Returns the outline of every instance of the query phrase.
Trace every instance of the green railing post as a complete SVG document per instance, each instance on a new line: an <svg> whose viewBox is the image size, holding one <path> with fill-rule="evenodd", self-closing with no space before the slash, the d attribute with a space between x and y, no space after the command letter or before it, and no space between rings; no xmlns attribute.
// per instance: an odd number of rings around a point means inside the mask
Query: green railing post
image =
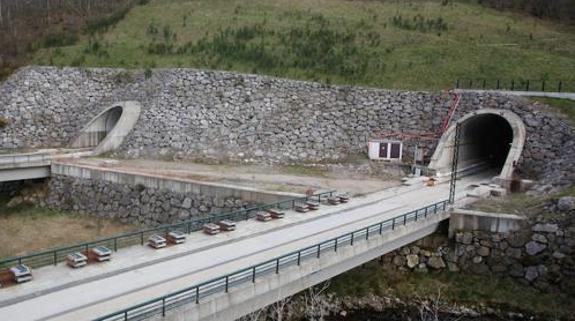
<svg viewBox="0 0 575 321"><path fill-rule="evenodd" d="M54 251L53 254L53 258L54 264L56 267L57 263L57 251Z"/></svg>
<svg viewBox="0 0 575 321"><path fill-rule="evenodd" d="M128 320L128 312L133 312L131 318L146 317L150 310L144 311L139 311L138 309L152 305L156 306L157 302L162 301L162 313L163 317L168 308L166 304L167 300L182 293L195 290L195 303L199 303L201 286L208 286L221 292L221 282L224 277L225 281L225 292L228 293L229 289L229 282L230 275L234 275L238 273L242 273L242 275L250 269L249 267L248 270L244 270L211 280L195 287L190 287L176 293L154 299L145 304L136 306L107 316L97 320L106 320L112 318L116 318L123 315L125 320ZM395 226L395 220L403 216L404 224L406 224L408 215L414 214L417 221L419 210L423 210L426 217L432 207L435 213L441 205L445 210L447 206L447 200L423 207L411 212L391 218L392 226L392 231ZM350 245L353 245L355 238L355 233L364 230L361 229L350 233L342 235L331 240L322 242L317 244L317 258L321 258L321 248L322 244L327 244L333 240L334 242L334 251L337 252L339 245L339 238L351 235L351 240ZM291 253L275 258L275 266L276 274L279 274L281 259L289 257L291 259L295 253ZM257 268L263 265L262 264L251 266L252 278L252 283L255 283ZM375 226L375 225L365 227L366 240L369 240L370 228ZM301 249L297 253L297 265L301 265ZM380 235L383 233L383 224L389 220L379 222ZM191 299L191 295L186 297L177 299L178 302L183 299ZM314 246L303 249L307 251L314 248ZM274 261L266 261L266 266ZM240 282L245 282L248 280L241 279ZM22 260L22 257L14 260ZM206 294L210 294L209 290Z"/></svg>

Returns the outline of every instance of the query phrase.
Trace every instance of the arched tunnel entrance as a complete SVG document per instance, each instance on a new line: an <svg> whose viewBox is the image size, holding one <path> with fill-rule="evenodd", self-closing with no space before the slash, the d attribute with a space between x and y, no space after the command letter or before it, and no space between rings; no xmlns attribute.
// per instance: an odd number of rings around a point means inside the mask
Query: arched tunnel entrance
<svg viewBox="0 0 575 321"><path fill-rule="evenodd" d="M480 166L497 170L501 170L506 160L513 138L513 131L509 123L502 116L491 114L482 114L471 118L462 124L461 131L459 153L459 165L466 167L472 165Z"/></svg>
<svg viewBox="0 0 575 321"><path fill-rule="evenodd" d="M95 154L107 152L119 147L125 137L133 128L139 117L141 107L138 102L129 101L117 103L105 109L91 120L80 132L78 136L71 146L73 148L93 148Z"/></svg>
<svg viewBox="0 0 575 321"><path fill-rule="evenodd" d="M520 117L510 111L491 109L484 109L465 115L448 129L441 138L429 164L429 168L439 176L450 175L452 167L456 125L459 124L461 130L459 142L458 173L469 174L483 171L493 172L502 184L512 181L514 169L521 155L525 139L525 127Z"/></svg>

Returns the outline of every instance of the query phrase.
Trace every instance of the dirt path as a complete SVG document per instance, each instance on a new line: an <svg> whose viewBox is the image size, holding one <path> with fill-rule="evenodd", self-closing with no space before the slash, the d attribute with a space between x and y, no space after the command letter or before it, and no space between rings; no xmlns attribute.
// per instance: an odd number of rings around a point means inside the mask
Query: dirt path
<svg viewBox="0 0 575 321"><path fill-rule="evenodd" d="M267 190L301 193L305 193L308 189L321 190L335 189L342 192L348 192L354 195L372 193L399 184L400 180L385 178L386 179L372 177L351 172L341 171L336 172L310 167L297 166L243 165L210 165L185 162L172 162L148 160L118 160L93 158L85 159L67 160L77 164L127 170L144 174L159 174L163 176L210 182L214 182L251 187Z"/></svg>

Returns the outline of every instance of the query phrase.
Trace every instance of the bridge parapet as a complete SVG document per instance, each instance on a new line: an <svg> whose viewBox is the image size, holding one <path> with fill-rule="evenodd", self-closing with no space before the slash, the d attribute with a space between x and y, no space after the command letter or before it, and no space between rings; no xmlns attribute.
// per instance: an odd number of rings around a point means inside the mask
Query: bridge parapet
<svg viewBox="0 0 575 321"><path fill-rule="evenodd" d="M53 160L57 158L79 156L86 156L92 154L89 149L69 149L64 150L56 149L49 149L45 150L41 150L28 153L0 154L0 183L2 182L41 178L50 177L50 167Z"/></svg>
<svg viewBox="0 0 575 321"><path fill-rule="evenodd" d="M166 316L168 320L204 321L211 320L232 320L314 285L361 264L434 232L439 222L450 217L447 211L448 201L441 201L365 227L261 263L148 301L94 320L97 321L120 321L152 319L156 321Z"/></svg>

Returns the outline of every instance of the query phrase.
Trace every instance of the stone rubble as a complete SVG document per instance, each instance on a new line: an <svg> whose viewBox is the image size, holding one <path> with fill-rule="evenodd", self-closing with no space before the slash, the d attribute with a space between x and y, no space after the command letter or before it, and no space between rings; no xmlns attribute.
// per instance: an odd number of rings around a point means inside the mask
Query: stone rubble
<svg viewBox="0 0 575 321"><path fill-rule="evenodd" d="M127 185L98 180L92 180L61 176L54 176L49 180L48 193L44 201L40 202L38 205L54 209L71 211L118 219L123 222L149 226L156 226L162 224L170 224L225 211L237 210L252 205L240 199L234 198L220 199L194 193L178 193L170 191L144 187L143 185Z"/></svg>
<svg viewBox="0 0 575 321"><path fill-rule="evenodd" d="M56 147L68 145L87 122L101 110L118 101L135 100L142 102L143 109L139 121L115 156L135 158L157 158L175 160L229 161L286 163L301 162L345 162L349 156L366 153L366 138L378 132L427 132L437 130L447 112L447 98L436 92L394 91L343 86L334 86L262 76L187 69L156 69L150 78L146 78L143 71L98 68L94 69L45 67L23 67L0 86L0 116L7 118L9 125L0 131L0 148L35 147ZM497 108L510 110L519 115L526 124L527 134L523 156L518 165L520 177L542 179L538 192L547 193L575 182L575 134L565 121L545 105L533 104L522 98L483 93L477 94L468 93L463 95L460 106L454 115L454 121L472 111L483 108ZM413 145L406 143L403 154L408 161L413 154ZM425 145L427 158L431 155L436 142Z"/></svg>

